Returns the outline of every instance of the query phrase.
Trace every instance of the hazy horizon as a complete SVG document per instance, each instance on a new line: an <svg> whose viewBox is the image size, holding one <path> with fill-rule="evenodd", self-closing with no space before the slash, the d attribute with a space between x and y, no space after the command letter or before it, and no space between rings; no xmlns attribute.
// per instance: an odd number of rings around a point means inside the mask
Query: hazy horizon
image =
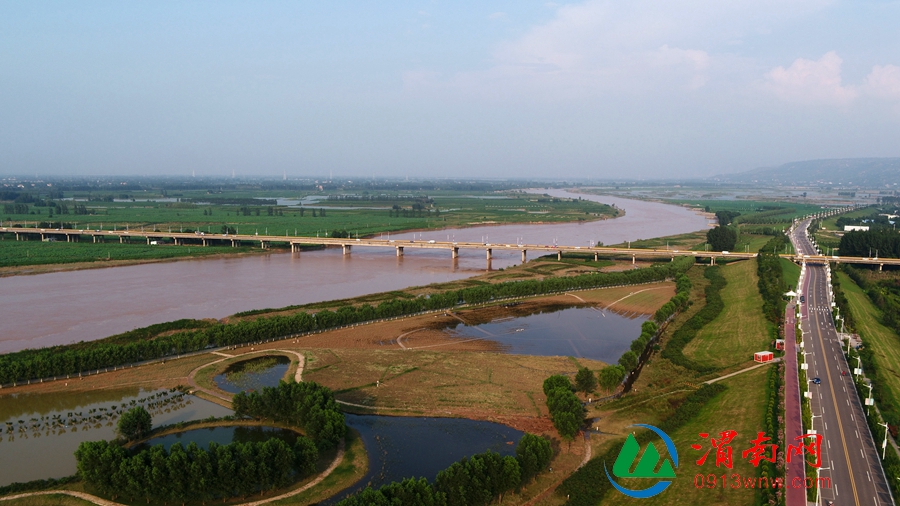
<svg viewBox="0 0 900 506"><path fill-rule="evenodd" d="M900 125L900 1L840 1L750 2L648 1L518 2L495 0L484 2L304 3L0 2L0 175L97 176L107 175L229 177L305 177L314 174L369 178L693 179L810 159L900 156L897 132Z"/></svg>

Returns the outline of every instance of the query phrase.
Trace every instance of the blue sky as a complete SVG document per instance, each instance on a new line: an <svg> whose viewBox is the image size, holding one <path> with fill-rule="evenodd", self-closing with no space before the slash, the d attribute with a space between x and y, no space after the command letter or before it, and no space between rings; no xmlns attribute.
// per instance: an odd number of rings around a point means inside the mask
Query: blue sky
<svg viewBox="0 0 900 506"><path fill-rule="evenodd" d="M431 176L649 178L706 176L805 159L900 155L900 1L759 0L534 2L530 1L260 2L28 2L0 0L0 174L133 174L262 175Z"/></svg>

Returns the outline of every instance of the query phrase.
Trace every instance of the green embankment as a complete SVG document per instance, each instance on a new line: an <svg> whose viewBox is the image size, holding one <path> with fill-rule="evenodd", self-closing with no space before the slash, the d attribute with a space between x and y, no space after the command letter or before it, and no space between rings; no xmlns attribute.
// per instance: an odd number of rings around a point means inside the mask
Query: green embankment
<svg viewBox="0 0 900 506"><path fill-rule="evenodd" d="M838 271L837 275L842 289L847 298L854 321L855 329L865 343L873 352L877 368L884 373L879 375L886 389L890 391L894 399L900 399L900 337L889 328L881 324L881 311L873 305L861 288L845 273Z"/></svg>
<svg viewBox="0 0 900 506"><path fill-rule="evenodd" d="M649 499L633 499L614 491L607 494L601 503L605 505L638 505L693 506L697 504L709 505L750 506L757 504L759 494L756 489L731 489L731 474L737 473L746 478L756 478L758 470L740 455L742 451L753 446L750 442L760 432L766 432L763 423L763 408L766 396L765 382L768 369L761 368L720 382L728 388L717 395L704 405L696 415L678 429L667 433L672 439L679 454L679 467L672 485L664 492ZM723 464L716 468L715 461L716 453L708 438L701 438L698 433L708 433L710 438L721 438L720 432L732 430L738 434L731 443L733 468L729 469ZM696 489L694 481L697 474L718 476L715 489ZM712 449L703 466L696 464L706 451ZM728 474L728 486L722 489L721 474ZM702 444L702 450L698 451L691 448L692 444Z"/></svg>
<svg viewBox="0 0 900 506"><path fill-rule="evenodd" d="M783 277L784 281L789 288L796 290L800 274L800 267L796 264L787 259L781 258L780 261L782 267Z"/></svg>
<svg viewBox="0 0 900 506"><path fill-rule="evenodd" d="M741 261L721 267L721 272L727 283L720 293L724 304L722 312L713 320L705 325L684 349L685 355L701 364L721 368L752 361L753 352L769 349L769 334L768 325L761 310L763 301L757 288L756 262L751 261Z"/></svg>

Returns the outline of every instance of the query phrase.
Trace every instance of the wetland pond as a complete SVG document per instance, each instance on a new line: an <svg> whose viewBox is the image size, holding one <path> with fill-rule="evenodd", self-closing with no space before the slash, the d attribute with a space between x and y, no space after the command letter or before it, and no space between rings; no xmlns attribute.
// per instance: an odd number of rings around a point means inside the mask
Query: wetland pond
<svg viewBox="0 0 900 506"><path fill-rule="evenodd" d="M549 356L569 356L596 360L615 365L621 355L630 349L631 342L640 336L642 323L648 319L648 315L622 315L611 311L585 307L578 307L551 311L545 311L521 317L504 318L477 325L459 325L445 332L462 340L483 339L497 342L503 351L514 354Z"/></svg>
<svg viewBox="0 0 900 506"><path fill-rule="evenodd" d="M504 425L491 422L454 418L392 417L388 416L346 414L347 425L360 433L369 461L369 472L350 488L325 502L331 504L370 485L376 488L388 483L411 477L424 477L433 482L437 473L464 457L491 450L504 456L514 455L515 447L524 433Z"/></svg>
<svg viewBox="0 0 900 506"><path fill-rule="evenodd" d="M176 443L180 443L185 447L191 442L196 443L201 449L206 449L212 441L220 445L225 445L235 442L245 443L250 442L263 442L274 437L280 439L293 446L297 440L298 434L292 430L275 427L263 426L237 426L226 426L192 429L153 438L133 447L133 452L138 452L156 445L163 445L167 451Z"/></svg>
<svg viewBox="0 0 900 506"><path fill-rule="evenodd" d="M290 366L290 359L280 355L267 355L233 363L221 374L214 377L214 381L217 387L226 392L234 394L244 391L248 392L256 390L260 390L264 387L273 387L278 385L279 381L283 379Z"/></svg>
<svg viewBox="0 0 900 506"><path fill-rule="evenodd" d="M115 426L121 413L140 404L152 414L154 427L187 421L230 415L232 411L216 404L173 390L143 390L133 388L70 393L24 394L5 396L0 404L0 457L0 486L39 479L64 477L76 473L75 451L82 441L110 440L115 438ZM16 455L23 458L9 458Z"/></svg>

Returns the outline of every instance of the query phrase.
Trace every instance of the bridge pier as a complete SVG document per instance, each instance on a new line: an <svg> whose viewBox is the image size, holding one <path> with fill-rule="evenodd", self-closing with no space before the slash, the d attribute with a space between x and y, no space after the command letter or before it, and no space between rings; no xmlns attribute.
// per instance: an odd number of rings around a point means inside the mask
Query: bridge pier
<svg viewBox="0 0 900 506"><path fill-rule="evenodd" d="M202 240L202 244L204 247L208 245L207 239L203 238Z"/></svg>
<svg viewBox="0 0 900 506"><path fill-rule="evenodd" d="M521 260L523 264L526 263L527 259L527 250L523 249L522 251L521 249Z"/></svg>
<svg viewBox="0 0 900 506"><path fill-rule="evenodd" d="M715 257L713 256L710 257L711 262L710 266L715 266Z"/></svg>
<svg viewBox="0 0 900 506"><path fill-rule="evenodd" d="M150 245L150 237L148 236L146 237L147 245Z"/></svg>
<svg viewBox="0 0 900 506"><path fill-rule="evenodd" d="M16 241L19 241L19 233L17 232L15 233Z"/></svg>
<svg viewBox="0 0 900 506"><path fill-rule="evenodd" d="M124 236L120 235L119 237L120 241L120 245L122 243L124 243Z"/></svg>
<svg viewBox="0 0 900 506"><path fill-rule="evenodd" d="M66 234L67 243L69 242L73 242L71 240L71 236L70 234Z"/></svg>
<svg viewBox="0 0 900 506"><path fill-rule="evenodd" d="M594 255L594 260L595 262L599 261L599 252L595 252Z"/></svg>
<svg viewBox="0 0 900 506"><path fill-rule="evenodd" d="M404 248L401 246L396 246L396 256L398 257L402 257L403 255Z"/></svg>
<svg viewBox="0 0 900 506"><path fill-rule="evenodd" d="M459 248L457 247L453 247L451 248L452 254L452 258L454 259L458 258L459 254Z"/></svg>
<svg viewBox="0 0 900 506"><path fill-rule="evenodd" d="M492 258L492 250L491 248L487 248L486 251L486 258L489 262Z"/></svg>
<svg viewBox="0 0 900 506"><path fill-rule="evenodd" d="M562 259L562 252L560 251L557 252L557 257L558 261L561 261Z"/></svg>
<svg viewBox="0 0 900 506"><path fill-rule="evenodd" d="M343 244L342 247L342 254L345 255L349 255L351 252L351 245Z"/></svg>
<svg viewBox="0 0 900 506"><path fill-rule="evenodd" d="M261 246L261 248L264 249L268 249L269 247L269 241L260 240Z"/></svg>
<svg viewBox="0 0 900 506"><path fill-rule="evenodd" d="M885 264L879 264L879 269L877 270L882 271L883 269L883 265Z"/></svg>
<svg viewBox="0 0 900 506"><path fill-rule="evenodd" d="M632 258L632 265L635 265L636 260L635 259L635 255L633 255Z"/></svg>
<svg viewBox="0 0 900 506"><path fill-rule="evenodd" d="M233 248L237 247L236 241L235 239L231 239L231 245ZM294 244L292 244L292 252L293 250Z"/></svg>

